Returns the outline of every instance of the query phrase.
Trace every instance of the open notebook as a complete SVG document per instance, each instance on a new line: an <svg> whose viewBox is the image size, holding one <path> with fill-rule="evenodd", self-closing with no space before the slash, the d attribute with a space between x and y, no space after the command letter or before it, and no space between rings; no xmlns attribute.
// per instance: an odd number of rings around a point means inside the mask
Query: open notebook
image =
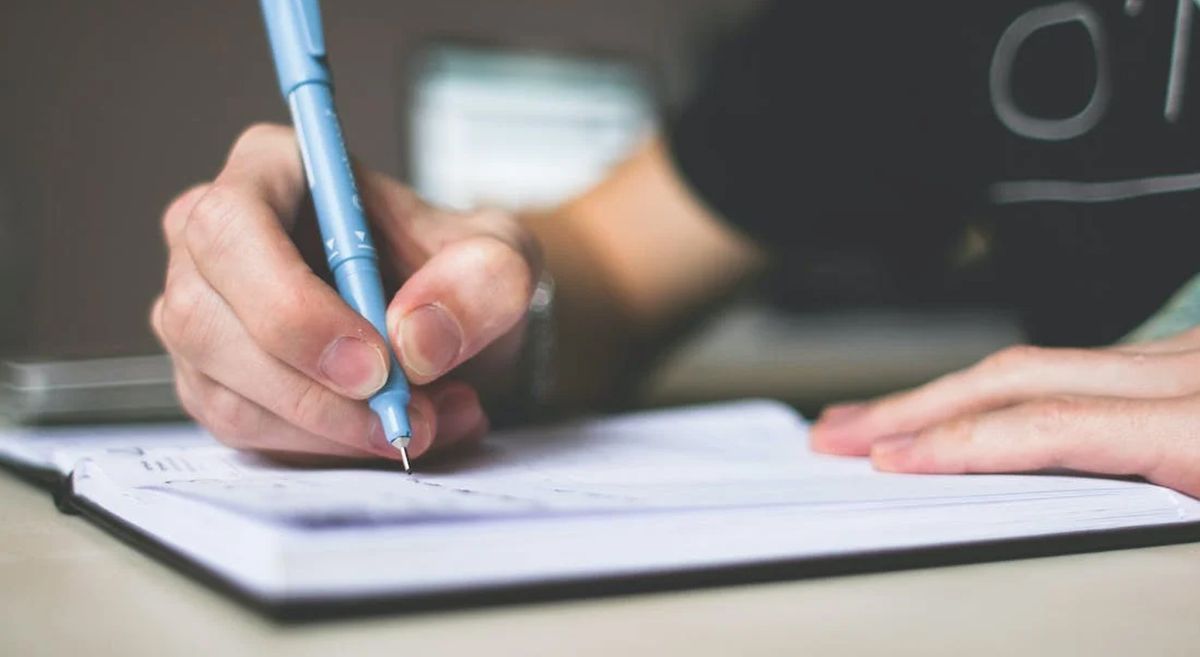
<svg viewBox="0 0 1200 657"><path fill-rule="evenodd" d="M844 559L888 557L935 549L1058 536L1057 550L1074 550L1115 529L1180 527L1200 520L1200 502L1161 487L1130 481L1063 476L909 476L876 473L865 460L817 456L807 450L806 423L784 404L751 401L680 410L659 411L491 436L483 447L464 458L419 468L412 477L391 469L296 469L180 435L174 444L155 447L147 435L131 450L108 444L76 463L67 498L88 514L191 565L243 596L280 611L376 600L417 600L439 596L619 582L631 586L674 578L723 581L716 573L789 572L789 565L844 563Z"/></svg>

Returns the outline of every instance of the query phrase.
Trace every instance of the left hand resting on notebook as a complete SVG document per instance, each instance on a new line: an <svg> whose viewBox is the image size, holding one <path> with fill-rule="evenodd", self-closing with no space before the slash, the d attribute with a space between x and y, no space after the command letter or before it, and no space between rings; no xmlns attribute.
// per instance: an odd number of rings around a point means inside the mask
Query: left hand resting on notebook
<svg viewBox="0 0 1200 657"><path fill-rule="evenodd" d="M837 405L827 409L812 429L812 448L822 452L870 457L881 470L921 473L1007 472L1059 468L1106 474L1143 476L1150 481L1200 497L1200 326L1169 339L1149 343L1088 350L1015 347L994 354L973 367L943 377L920 387L866 403Z"/></svg>

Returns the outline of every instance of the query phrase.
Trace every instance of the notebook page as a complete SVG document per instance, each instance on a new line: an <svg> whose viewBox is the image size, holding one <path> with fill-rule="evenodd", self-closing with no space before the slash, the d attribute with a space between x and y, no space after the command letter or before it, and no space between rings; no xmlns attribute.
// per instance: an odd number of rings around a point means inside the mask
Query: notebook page
<svg viewBox="0 0 1200 657"><path fill-rule="evenodd" d="M634 415L539 430L496 434L479 452L408 476L397 470L289 468L219 447L147 449L143 454L106 454L90 460L76 474L76 491L230 579L264 596L280 598L430 591L545 580L668 571L678 569L1012 537L1178 522L1189 517L1178 495L1157 487L1128 481L1050 476L912 476L875 473L864 460L816 456L806 449L806 425L788 408L763 401Z"/></svg>
<svg viewBox="0 0 1200 657"><path fill-rule="evenodd" d="M25 466L54 471L62 475L69 474L78 460L86 456L108 451L137 453L141 450L157 447L171 447L212 445L212 438L196 425L183 423L166 423L162 424L59 426L39 427L0 427L0 458Z"/></svg>
<svg viewBox="0 0 1200 657"><path fill-rule="evenodd" d="M1067 499L1121 494L1142 485L1124 481L1060 476L919 476L876 473L865 460L816 455L807 450L806 425L788 408L768 402L750 402L695 409L668 411L571 424L549 429L496 435L473 454L439 466L421 467L411 476L393 469L294 469L222 447L148 449L142 454L96 458L106 477L121 488L191 500L264 521L299 528L370 528L445 520L684 510L757 508L771 505L876 509L914 506L975 504L995 499Z"/></svg>

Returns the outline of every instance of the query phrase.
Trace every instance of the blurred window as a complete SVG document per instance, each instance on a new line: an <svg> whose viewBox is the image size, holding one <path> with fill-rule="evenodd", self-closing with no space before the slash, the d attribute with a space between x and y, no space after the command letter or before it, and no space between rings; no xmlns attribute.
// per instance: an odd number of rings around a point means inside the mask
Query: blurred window
<svg viewBox="0 0 1200 657"><path fill-rule="evenodd" d="M609 59L444 46L430 49L415 75L410 121L412 178L419 193L437 204L458 208L486 205L512 209L553 206L596 182L654 128L654 105L643 75L635 65Z"/></svg>

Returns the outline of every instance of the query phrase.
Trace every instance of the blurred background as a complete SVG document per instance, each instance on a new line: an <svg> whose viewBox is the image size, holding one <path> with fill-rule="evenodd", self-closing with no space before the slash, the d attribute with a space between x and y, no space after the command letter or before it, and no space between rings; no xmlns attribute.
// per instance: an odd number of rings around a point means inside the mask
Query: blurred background
<svg viewBox="0 0 1200 657"><path fill-rule="evenodd" d="M203 2L8 0L0 5L0 306L0 353L7 362L9 391L64 386L102 387L126 376L142 387L143 403L170 404L159 359L108 361L105 368L28 369L29 364L158 354L158 346L147 327L146 312L160 288L165 260L157 221L166 203L187 186L212 177L237 133L252 121L286 122L256 2ZM341 0L322 4L348 146L368 164L410 182L434 201L450 205L550 206L590 185L686 99L706 48L756 9L758 0ZM767 395L812 408L829 399L869 394L922 380L1019 339L1013 320L1002 310L980 307L935 310L886 307L845 310L781 310L754 294L697 331L653 375L642 398L645 404L681 403L730 396Z"/></svg>

